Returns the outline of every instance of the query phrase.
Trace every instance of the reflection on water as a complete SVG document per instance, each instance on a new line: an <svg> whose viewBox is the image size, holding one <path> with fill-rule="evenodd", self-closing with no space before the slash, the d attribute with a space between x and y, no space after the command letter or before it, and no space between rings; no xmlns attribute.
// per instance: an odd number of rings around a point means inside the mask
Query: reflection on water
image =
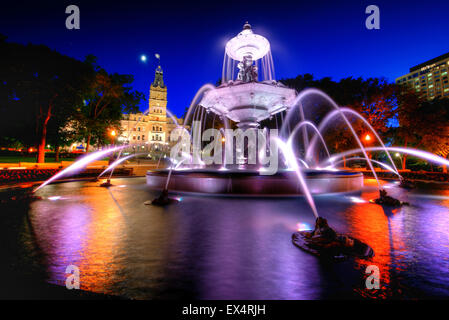
<svg viewBox="0 0 449 320"><path fill-rule="evenodd" d="M37 193L44 198L32 204L29 215L36 242L45 261L43 268L48 272L48 282L64 285L66 277L65 270L68 265L76 265L80 269L82 289L141 299L152 298L249 299L311 299L360 296L380 298L393 297L449 296L449 190L428 191L416 190L410 192L398 188L393 184L386 185L392 195L411 203L409 207L389 211L367 201L378 196L374 183L368 179L362 194L317 197L317 209L338 231L347 232L372 246L376 254L371 261L352 261L336 264L325 263L291 245L291 234L300 226L314 226L314 218L305 201L299 198L271 199L225 198L184 196L182 202L163 209L142 204L155 195L145 187L145 179L117 179L114 187L107 189L90 182L73 182L48 186ZM365 267L372 264L378 265L381 273L381 290L364 289Z"/></svg>

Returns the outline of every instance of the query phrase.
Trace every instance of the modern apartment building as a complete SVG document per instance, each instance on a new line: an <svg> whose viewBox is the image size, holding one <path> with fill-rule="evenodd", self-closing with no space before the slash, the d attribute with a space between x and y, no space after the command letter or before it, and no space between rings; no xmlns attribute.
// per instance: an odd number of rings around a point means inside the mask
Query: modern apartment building
<svg viewBox="0 0 449 320"><path fill-rule="evenodd" d="M437 98L449 98L449 80L448 76L449 66L449 53L445 54L420 64L411 68L409 73L397 78L395 82L398 84L406 85L420 94L429 100Z"/></svg>

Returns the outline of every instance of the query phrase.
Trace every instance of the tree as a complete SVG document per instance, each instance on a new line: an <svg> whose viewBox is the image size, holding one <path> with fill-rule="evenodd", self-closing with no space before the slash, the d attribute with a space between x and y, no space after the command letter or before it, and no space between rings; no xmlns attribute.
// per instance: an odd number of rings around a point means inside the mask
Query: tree
<svg viewBox="0 0 449 320"><path fill-rule="evenodd" d="M84 104L78 109L75 117L76 129L80 137L86 137L86 153L88 151L92 142L99 143L105 142L107 129L113 127L120 127L120 121L122 117L122 112L134 112L138 110L138 106L144 97L142 93L136 91L132 91L130 85L133 81L132 75L109 74L103 69L96 65L95 59L90 55L87 60L94 68L96 72L94 77L90 85L90 89L84 97Z"/></svg>
<svg viewBox="0 0 449 320"><path fill-rule="evenodd" d="M397 143L407 147L421 148L447 158L449 151L449 99L437 99L429 101L426 100L413 91L405 87L401 87L402 92L398 97L398 118L399 126L396 131L396 137ZM404 155L402 161L402 169L406 168L407 155ZM447 171L446 167L443 171Z"/></svg>
<svg viewBox="0 0 449 320"><path fill-rule="evenodd" d="M370 78L366 79L358 78L344 78L337 82L328 77L317 80L310 74L300 75L295 78L280 80L286 85L300 92L307 88L318 88L326 93L340 106L344 106L352 109L356 111L366 118L376 131L384 138L389 130L390 121L394 118L397 106L397 89L395 85L388 83L385 79L379 78ZM328 129L324 134L331 150L335 152L340 152L354 145L354 138L352 132L347 128L346 123L337 117L334 122L329 124ZM331 110L331 105L322 99L309 99L303 103L311 103L313 104L305 107L306 118L316 123L320 123L324 116ZM347 115L347 117L359 137L367 131L366 125L354 116Z"/></svg>
<svg viewBox="0 0 449 320"><path fill-rule="evenodd" d="M24 45L1 41L0 74L0 83L2 83L0 105L2 135L20 138L26 145L37 145L38 149L37 162L45 162L45 149L48 130L50 124L57 128L63 126L74 111L82 102L82 93L85 89L86 79L91 72L90 66L75 59L61 54L45 46L32 44Z"/></svg>

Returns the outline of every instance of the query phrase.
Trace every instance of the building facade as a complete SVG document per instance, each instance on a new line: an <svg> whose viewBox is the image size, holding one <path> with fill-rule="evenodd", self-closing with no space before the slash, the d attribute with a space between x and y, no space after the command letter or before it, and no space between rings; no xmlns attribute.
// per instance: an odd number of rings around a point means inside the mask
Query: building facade
<svg viewBox="0 0 449 320"><path fill-rule="evenodd" d="M157 149L170 144L170 134L177 126L176 121L180 126L184 120L173 115L168 117L167 112L167 88L163 80L163 71L159 65L155 72L154 81L150 84L149 99L149 108L145 113L123 114L123 118L121 121L121 135L118 140L123 141L135 146L139 145L143 148L150 149L156 148Z"/></svg>
<svg viewBox="0 0 449 320"><path fill-rule="evenodd" d="M395 82L398 84L405 85L419 93L421 96L430 100L437 98L449 98L449 81L448 77L449 65L449 53L445 54L410 68L409 73L397 78Z"/></svg>

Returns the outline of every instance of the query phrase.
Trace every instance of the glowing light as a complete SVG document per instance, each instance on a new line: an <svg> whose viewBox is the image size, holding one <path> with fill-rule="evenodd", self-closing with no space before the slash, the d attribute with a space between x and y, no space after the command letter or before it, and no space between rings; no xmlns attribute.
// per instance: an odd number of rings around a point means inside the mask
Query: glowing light
<svg viewBox="0 0 449 320"><path fill-rule="evenodd" d="M396 153L395 154L396 157L400 157L400 155L398 152Z"/></svg>
<svg viewBox="0 0 449 320"><path fill-rule="evenodd" d="M142 62L146 62L147 60L147 59L146 55L141 55L140 59Z"/></svg>
<svg viewBox="0 0 449 320"><path fill-rule="evenodd" d="M55 201L61 199L61 196L52 196L47 198L50 199L48 200Z"/></svg>
<svg viewBox="0 0 449 320"><path fill-rule="evenodd" d="M306 223L297 223L297 231L305 231L312 230L310 226Z"/></svg>
<svg viewBox="0 0 449 320"><path fill-rule="evenodd" d="M364 203L368 202L358 197L351 196L349 197L348 197L351 202L356 203Z"/></svg>
<svg viewBox="0 0 449 320"><path fill-rule="evenodd" d="M434 154L420 150L410 148L396 147L386 147L386 149L390 151L403 153L418 157L419 158L427 160L431 162L436 163L442 165L449 165L449 160L443 158ZM347 151L334 155L326 161L334 161L345 156L353 154L362 152L362 149L353 149L348 151ZM378 147L370 147L365 149L367 151L384 151L384 148Z"/></svg>
<svg viewBox="0 0 449 320"><path fill-rule="evenodd" d="M89 154L77 161L71 165L50 178L33 190L34 193L41 188L47 185L55 180L60 178L67 174L76 170L80 170L81 169L91 162L96 160L102 158L109 153L116 151L125 147L126 146L119 146L121 147L116 147L99 151Z"/></svg>
<svg viewBox="0 0 449 320"><path fill-rule="evenodd" d="M222 137L221 141L224 142L226 141L225 137Z"/></svg>
<svg viewBox="0 0 449 320"><path fill-rule="evenodd" d="M364 138L364 140L368 142L371 141L372 138L371 137L369 134L366 134Z"/></svg>
<svg viewBox="0 0 449 320"><path fill-rule="evenodd" d="M115 137L116 135L116 131L114 130L113 129L110 133L111 136Z"/></svg>
<svg viewBox="0 0 449 320"><path fill-rule="evenodd" d="M290 167L294 169L301 187L302 191L304 194L315 217L318 218L319 216L314 201L301 170L297 163L296 158L291 148L288 148L287 144L278 138L274 139L274 141L278 146L284 156Z"/></svg>
<svg viewBox="0 0 449 320"><path fill-rule="evenodd" d="M242 61L244 56L250 55L253 60L257 60L263 57L269 52L270 48L270 44L268 40L264 37L253 33L251 28L246 28L235 37L228 41L226 45L226 52L228 56L235 60Z"/></svg>
<svg viewBox="0 0 449 320"><path fill-rule="evenodd" d="M115 161L104 170L98 177L98 178L100 177L107 172L111 171L112 170L116 167L121 163L130 158L140 155L142 155L142 153L137 153L139 154L133 154L120 158Z"/></svg>

